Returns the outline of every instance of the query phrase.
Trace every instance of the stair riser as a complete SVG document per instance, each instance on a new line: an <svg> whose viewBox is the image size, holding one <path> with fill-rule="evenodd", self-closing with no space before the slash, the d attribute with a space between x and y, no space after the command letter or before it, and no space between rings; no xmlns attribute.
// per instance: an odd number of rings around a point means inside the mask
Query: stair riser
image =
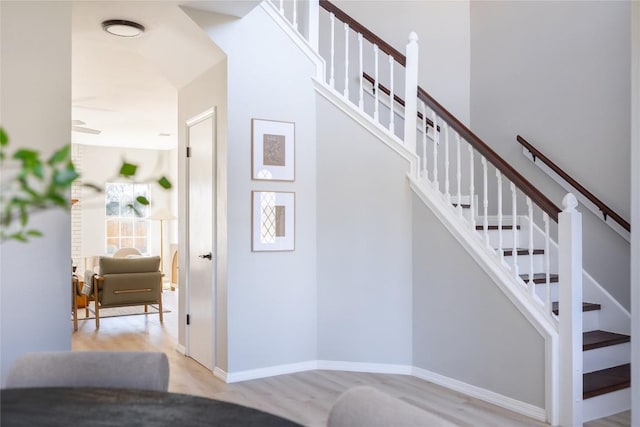
<svg viewBox="0 0 640 427"><path fill-rule="evenodd" d="M583 372L588 373L625 364L630 363L630 354L631 352L630 343L619 344L600 348L583 352Z"/></svg>
<svg viewBox="0 0 640 427"><path fill-rule="evenodd" d="M586 422L605 417L625 411L629 410L631 406L631 392L630 388L624 389L583 400L583 422Z"/></svg>
<svg viewBox="0 0 640 427"><path fill-rule="evenodd" d="M600 314L599 310L592 310L584 312L582 317L583 321L583 332L587 332L600 329L599 314Z"/></svg>

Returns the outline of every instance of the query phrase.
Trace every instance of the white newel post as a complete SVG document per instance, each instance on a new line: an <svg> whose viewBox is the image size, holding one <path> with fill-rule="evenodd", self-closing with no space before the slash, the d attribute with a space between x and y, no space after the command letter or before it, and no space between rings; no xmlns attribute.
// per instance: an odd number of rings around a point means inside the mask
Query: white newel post
<svg viewBox="0 0 640 427"><path fill-rule="evenodd" d="M316 53L318 52L319 40L319 0L312 0L308 2L308 31L309 31L307 39L310 45Z"/></svg>
<svg viewBox="0 0 640 427"><path fill-rule="evenodd" d="M418 37L415 32L411 32L409 36L409 41L406 47L405 84L405 111L404 136L405 146L412 152L416 153L416 137L417 115L417 99L418 77L418 62L419 58Z"/></svg>
<svg viewBox="0 0 640 427"><path fill-rule="evenodd" d="M582 222L581 215L576 209L578 202L573 194L569 193L563 199L563 211L559 215L559 282L560 286L559 295L559 323L560 383L560 423L563 427L582 426L583 361L582 340Z"/></svg>

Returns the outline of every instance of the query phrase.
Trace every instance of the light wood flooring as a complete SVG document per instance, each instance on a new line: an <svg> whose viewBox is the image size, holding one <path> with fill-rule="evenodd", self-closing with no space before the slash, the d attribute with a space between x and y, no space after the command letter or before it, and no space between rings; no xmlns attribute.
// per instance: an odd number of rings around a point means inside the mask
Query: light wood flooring
<svg viewBox="0 0 640 427"><path fill-rule="evenodd" d="M231 384L226 384L198 363L176 351L177 341L177 292L165 291L163 295L164 304L173 311L165 314L164 324L159 324L158 314L107 318L101 318L101 328L96 332L94 320L79 320L79 329L72 337L72 350L131 350L162 351L168 355L170 363L170 391L198 395L231 402L255 408L282 416L309 427L325 426L330 409L333 403L342 392L355 385L367 384L439 415L461 426L544 426L545 424L410 376L330 371L311 371ZM615 427L630 426L630 413L626 412L615 416L585 424L589 427Z"/></svg>

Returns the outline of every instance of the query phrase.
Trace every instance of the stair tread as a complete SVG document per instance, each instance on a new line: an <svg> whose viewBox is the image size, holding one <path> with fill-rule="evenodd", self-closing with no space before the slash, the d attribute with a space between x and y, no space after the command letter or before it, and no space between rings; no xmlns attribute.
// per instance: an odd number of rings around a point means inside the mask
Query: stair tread
<svg viewBox="0 0 640 427"><path fill-rule="evenodd" d="M513 229L513 225L503 225L500 227L504 230L511 230ZM499 229L498 225L488 225L488 230L497 230ZM476 230L484 230L484 225L476 225ZM516 225L516 229L521 229L520 225Z"/></svg>
<svg viewBox="0 0 640 427"><path fill-rule="evenodd" d="M472 206L469 204L462 203L461 205L460 203L460 206L464 209L468 209ZM453 206L456 207L459 205L456 203L453 203Z"/></svg>
<svg viewBox="0 0 640 427"><path fill-rule="evenodd" d="M583 351L586 351L608 346L630 342L630 335L621 334L602 330L595 330L583 333Z"/></svg>
<svg viewBox="0 0 640 427"><path fill-rule="evenodd" d="M630 387L631 382L630 377L630 364L626 364L585 374L583 376L583 399L586 399Z"/></svg>
<svg viewBox="0 0 640 427"><path fill-rule="evenodd" d="M534 273L533 276L533 282L536 284L542 284L546 283L546 273ZM559 281L559 279L558 274L550 274L550 281L551 283L555 283ZM529 281L529 274L524 274L520 275L520 277L525 283Z"/></svg>
<svg viewBox="0 0 640 427"><path fill-rule="evenodd" d="M527 248L516 248L518 256L524 256L529 255L529 249ZM513 248L507 249L503 248L504 257L505 256L513 256ZM533 255L539 255L544 254L544 249L533 249Z"/></svg>
<svg viewBox="0 0 640 427"><path fill-rule="evenodd" d="M587 302L583 302L582 309L583 312L599 310L601 309L601 305L599 304ZM559 303L557 302L553 302L552 305L552 310L554 314L558 315L559 313Z"/></svg>

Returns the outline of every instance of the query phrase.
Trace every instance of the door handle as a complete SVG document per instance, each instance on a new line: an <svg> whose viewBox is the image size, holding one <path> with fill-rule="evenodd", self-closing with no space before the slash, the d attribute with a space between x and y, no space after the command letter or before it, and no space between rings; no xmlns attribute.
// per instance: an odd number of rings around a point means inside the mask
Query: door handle
<svg viewBox="0 0 640 427"><path fill-rule="evenodd" d="M199 257L199 258L212 260L212 254L210 251L209 253L197 256Z"/></svg>

